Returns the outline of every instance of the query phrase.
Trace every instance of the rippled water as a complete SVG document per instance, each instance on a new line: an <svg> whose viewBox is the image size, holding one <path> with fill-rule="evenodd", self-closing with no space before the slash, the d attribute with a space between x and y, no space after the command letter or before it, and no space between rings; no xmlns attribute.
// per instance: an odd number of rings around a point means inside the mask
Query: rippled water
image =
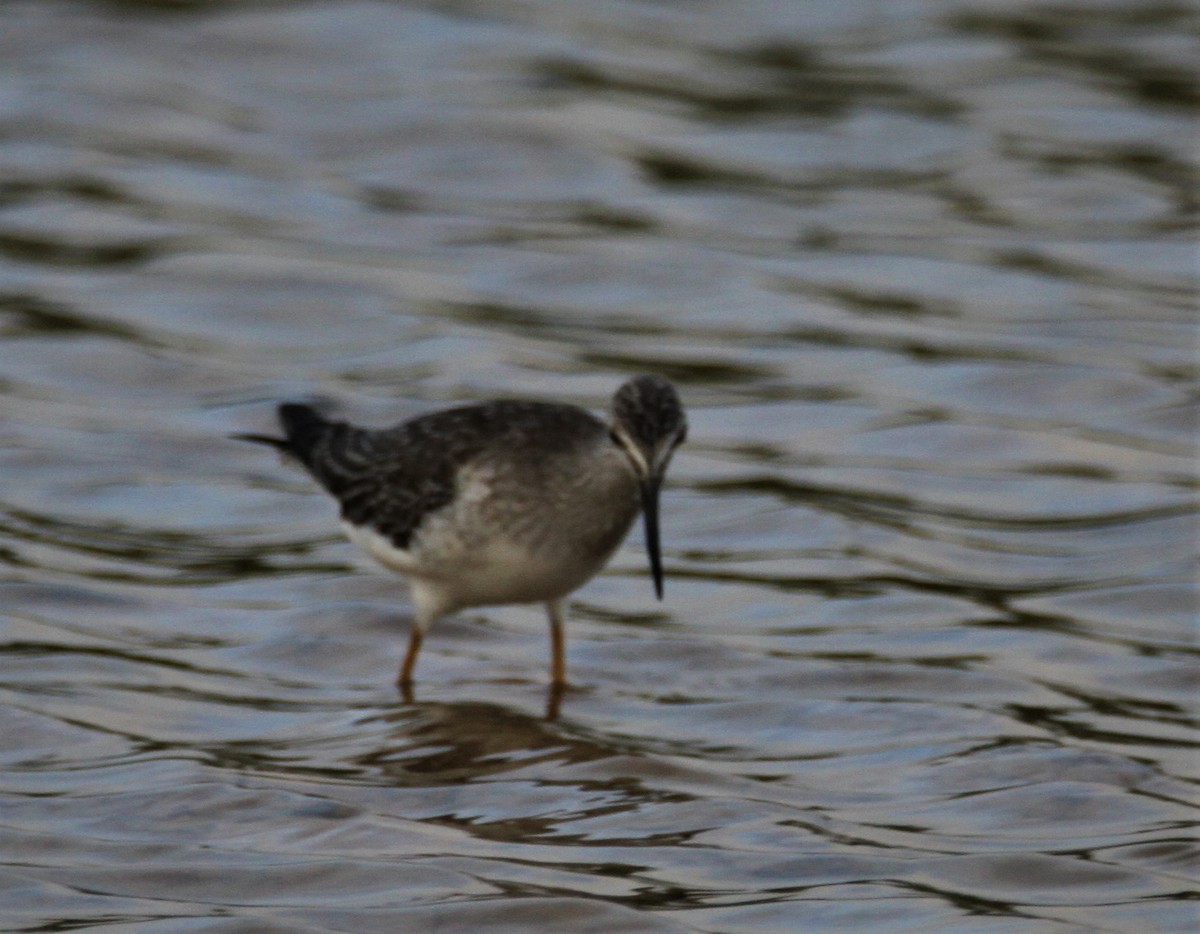
<svg viewBox="0 0 1200 934"><path fill-rule="evenodd" d="M1174 3L871 2L433 1L422 3L6 3L0 10L0 854L0 925L4 930L654 932L1192 931L1197 922L1195 533L1195 11ZM403 588L339 538L332 506L303 476L226 434L268 428L275 400L324 395L356 420L382 424L455 401L516 394L601 407L624 375L648 369L677 381L693 425L664 500L668 600L655 603L637 535L571 605L567 654L575 688L547 720L545 624L537 607L492 608L443 621L426 642L415 703L405 705L392 685L410 614Z"/></svg>

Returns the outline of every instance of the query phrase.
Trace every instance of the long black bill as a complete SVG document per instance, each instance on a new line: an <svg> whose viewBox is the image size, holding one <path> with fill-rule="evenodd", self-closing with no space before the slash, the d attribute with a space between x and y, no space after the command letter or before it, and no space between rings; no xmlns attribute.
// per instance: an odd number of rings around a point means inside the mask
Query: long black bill
<svg viewBox="0 0 1200 934"><path fill-rule="evenodd" d="M646 539L646 543L657 599L663 599L663 573L661 559L659 525L659 492L661 484L661 477L651 477L644 482L641 489L643 513L643 521Z"/></svg>

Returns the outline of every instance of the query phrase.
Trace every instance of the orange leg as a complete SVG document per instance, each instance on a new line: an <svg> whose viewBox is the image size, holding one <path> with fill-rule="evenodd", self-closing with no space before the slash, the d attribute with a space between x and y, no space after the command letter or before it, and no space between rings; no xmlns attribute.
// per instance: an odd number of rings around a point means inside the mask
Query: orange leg
<svg viewBox="0 0 1200 934"><path fill-rule="evenodd" d="M561 601L551 601L546 604L549 619L551 643L551 684L559 687L566 685L565 670L564 638Z"/></svg>
<svg viewBox="0 0 1200 934"><path fill-rule="evenodd" d="M414 624L412 628L406 653L402 663L397 681L397 685L406 692L411 688L413 671L423 640L423 633L420 627Z"/></svg>

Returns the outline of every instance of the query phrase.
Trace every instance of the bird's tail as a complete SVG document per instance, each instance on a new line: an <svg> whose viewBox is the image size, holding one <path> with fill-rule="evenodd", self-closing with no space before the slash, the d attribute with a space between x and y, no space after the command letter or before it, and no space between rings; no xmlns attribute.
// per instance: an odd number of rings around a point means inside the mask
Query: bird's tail
<svg viewBox="0 0 1200 934"><path fill-rule="evenodd" d="M306 455L322 435L330 428L331 424L310 406L296 403L284 403L278 407L278 417L284 433L283 438L254 433L240 433L229 435L231 439L260 444L272 447L303 462L307 461Z"/></svg>
<svg viewBox="0 0 1200 934"><path fill-rule="evenodd" d="M278 438L270 436L250 433L236 433L228 435L230 439L260 444L274 447L282 452L287 453L289 446L288 440L282 438Z"/></svg>

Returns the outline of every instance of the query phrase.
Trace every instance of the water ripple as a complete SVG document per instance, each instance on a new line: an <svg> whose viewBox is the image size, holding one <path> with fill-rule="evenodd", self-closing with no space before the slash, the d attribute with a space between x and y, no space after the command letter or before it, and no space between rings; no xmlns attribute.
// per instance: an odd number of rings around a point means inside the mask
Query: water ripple
<svg viewBox="0 0 1200 934"><path fill-rule="evenodd" d="M1194 930L1196 706L1195 109L1194 12L1179 4L1034 7L934 3L694 4L471 0L453 4L8 3L0 44L0 462L6 482L0 507L1 928L14 931L113 926L122 930L787 932ZM336 533L334 510L302 476L228 434L268 429L277 400L319 398L352 419L381 425L448 403L520 394L603 409L624 373L658 371L680 385L692 428L663 496L667 601L656 603L636 536L570 605L570 691L545 690L545 626L535 607L501 607L450 617L431 632L411 703L392 687L412 610L399 580L375 572Z"/></svg>

